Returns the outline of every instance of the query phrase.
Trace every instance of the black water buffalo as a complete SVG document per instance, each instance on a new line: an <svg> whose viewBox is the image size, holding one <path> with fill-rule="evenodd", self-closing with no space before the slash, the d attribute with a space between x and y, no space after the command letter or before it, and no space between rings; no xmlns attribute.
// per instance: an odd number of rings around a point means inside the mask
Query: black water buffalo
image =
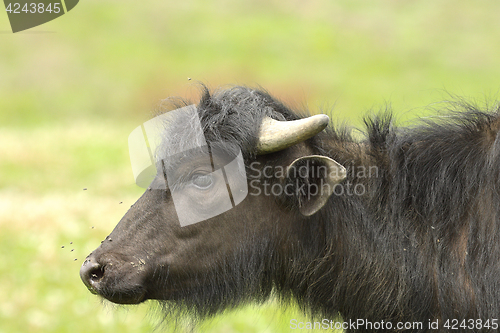
<svg viewBox="0 0 500 333"><path fill-rule="evenodd" d="M292 111L265 92L242 87L212 92L205 89L196 108L207 146L231 152L240 151L243 159L248 192L244 200L236 204L233 192L231 209L197 223L180 226L178 214L197 210L204 202L217 208L219 197L209 190L225 181L210 170L199 170L195 153L188 159L174 159L184 178L177 186L189 192L181 211L175 208L172 195L174 186L156 186L169 178L163 163L151 185L98 248L87 257L80 271L81 277L90 291L116 303L135 304L150 299L159 301L167 310L174 308L198 318L203 318L250 301L262 302L273 294L285 302L292 300L314 318L331 318L330 327L342 327L347 331L436 331L464 332L497 331L500 312L500 117L498 110L485 110L463 103L453 103L454 112L410 128L396 128L389 112L365 119L365 137L352 136L350 129L326 127L329 119L323 115L307 117ZM183 142L184 128L176 126L179 144ZM171 148L159 146L158 154Z"/></svg>

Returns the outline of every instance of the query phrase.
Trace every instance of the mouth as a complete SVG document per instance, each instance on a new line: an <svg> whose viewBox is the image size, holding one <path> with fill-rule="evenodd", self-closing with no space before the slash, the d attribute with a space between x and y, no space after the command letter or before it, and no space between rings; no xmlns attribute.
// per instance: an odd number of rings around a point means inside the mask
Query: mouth
<svg viewBox="0 0 500 333"><path fill-rule="evenodd" d="M145 293L144 289L140 287L124 289L107 289L97 290L97 294L111 302L118 304L138 304L144 302L147 298L145 297Z"/></svg>

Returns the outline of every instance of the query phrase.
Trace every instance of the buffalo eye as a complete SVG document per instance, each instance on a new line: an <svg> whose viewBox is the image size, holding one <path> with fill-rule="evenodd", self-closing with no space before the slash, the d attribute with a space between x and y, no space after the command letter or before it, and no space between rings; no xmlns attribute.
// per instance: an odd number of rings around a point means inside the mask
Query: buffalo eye
<svg viewBox="0 0 500 333"><path fill-rule="evenodd" d="M193 174L191 182L196 188L204 190L209 188L212 186L213 182L212 176L209 174Z"/></svg>

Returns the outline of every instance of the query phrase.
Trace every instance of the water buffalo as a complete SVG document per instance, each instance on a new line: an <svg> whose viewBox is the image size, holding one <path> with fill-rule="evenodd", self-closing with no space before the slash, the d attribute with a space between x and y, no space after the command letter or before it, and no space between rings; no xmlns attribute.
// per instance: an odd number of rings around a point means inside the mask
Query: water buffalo
<svg viewBox="0 0 500 333"><path fill-rule="evenodd" d="M193 224L181 226L178 215L195 210L202 204L217 206L220 199L209 190L225 180L208 170L199 172L195 155L184 165L181 158L175 160L185 180L180 186L189 193L182 210L176 209L172 198L173 186L165 185L165 165L161 166L150 186L98 248L87 257L81 268L81 278L90 291L116 303L128 305L156 299L168 310L174 308L198 318L204 318L248 302L261 302L274 295L284 302L293 301L314 318L336 319L346 331L495 331L500 314L500 115L499 110L482 110L466 103L452 103L455 110L444 117L407 128L396 128L389 111L365 119L365 137L353 136L347 127L333 128L325 115L305 116L305 112L294 112L262 90L236 87L213 92L205 88L196 109L207 145L229 151L241 151L248 192L244 200L222 213ZM160 145L157 155L169 148ZM176 126L178 133L189 130Z"/></svg>

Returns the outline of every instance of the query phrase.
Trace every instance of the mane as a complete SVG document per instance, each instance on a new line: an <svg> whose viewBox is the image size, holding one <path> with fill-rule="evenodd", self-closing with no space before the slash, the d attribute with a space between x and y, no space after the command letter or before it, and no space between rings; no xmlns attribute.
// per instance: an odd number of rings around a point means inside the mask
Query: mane
<svg viewBox="0 0 500 333"><path fill-rule="evenodd" d="M315 311L324 315L339 310L348 318L360 317L375 320L382 318L426 320L432 314L440 313L445 318L478 318L498 315L500 292L486 286L498 286L497 275L500 268L498 254L500 250L500 195L499 191L500 151L500 113L498 108L481 110L478 106L459 101L448 104L445 117L423 120L413 127L402 128L396 127L391 110L365 118L366 130L364 143L371 163L380 168L379 176L365 180L370 192L365 198L331 198L324 216L330 239L330 248L324 257L333 259L321 261L320 275L308 285L327 284L329 279L335 280L332 294L326 295L317 290L304 299L307 308L315 308L314 300L322 299L327 306ZM354 168L360 164L347 164ZM332 274L325 275L325 270Z"/></svg>

